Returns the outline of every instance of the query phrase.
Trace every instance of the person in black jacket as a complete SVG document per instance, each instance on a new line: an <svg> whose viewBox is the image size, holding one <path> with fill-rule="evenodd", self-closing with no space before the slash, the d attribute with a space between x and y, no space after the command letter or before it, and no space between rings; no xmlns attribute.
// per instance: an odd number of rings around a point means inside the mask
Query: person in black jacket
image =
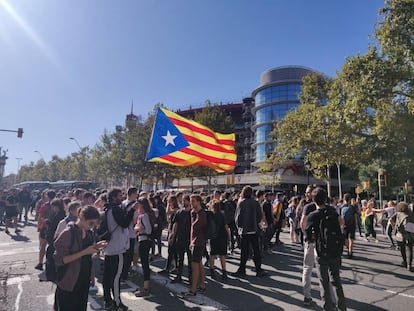
<svg viewBox="0 0 414 311"><path fill-rule="evenodd" d="M236 224L240 232L241 230L241 256L239 268L235 274L238 277L242 277L246 275L245 268L246 270L246 264L249 254L250 245L253 248L256 271L256 276L264 276L268 274L261 268L261 256L259 246L259 238L258 234L259 228L259 224L263 216L261 208L258 202L252 198L253 190L251 186L246 186L242 189L241 198L237 207L235 216Z"/></svg>

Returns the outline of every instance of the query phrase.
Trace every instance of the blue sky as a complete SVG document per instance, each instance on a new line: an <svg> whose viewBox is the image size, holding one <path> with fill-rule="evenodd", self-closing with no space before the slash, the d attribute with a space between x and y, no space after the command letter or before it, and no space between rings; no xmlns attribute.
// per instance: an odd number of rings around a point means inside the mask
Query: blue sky
<svg viewBox="0 0 414 311"><path fill-rule="evenodd" d="M95 146L105 129L112 131L117 124L122 125L134 99L134 112L145 116L160 102L170 109L187 108L191 106L201 106L208 99L214 102L239 102L258 86L262 72L271 68L287 65L299 65L309 67L333 76L342 66L346 57L365 52L369 44L375 42L372 37L383 0L357 0L343 1L321 0L166 0L162 1L148 0L76 0L66 1L44 0L0 0L0 129L24 128L24 139L17 138L15 133L0 132L0 146L9 152L4 175L17 171L19 157L21 166L40 159L38 150L48 162L54 154L63 157L77 151L79 147L68 137L75 137L81 146Z"/></svg>

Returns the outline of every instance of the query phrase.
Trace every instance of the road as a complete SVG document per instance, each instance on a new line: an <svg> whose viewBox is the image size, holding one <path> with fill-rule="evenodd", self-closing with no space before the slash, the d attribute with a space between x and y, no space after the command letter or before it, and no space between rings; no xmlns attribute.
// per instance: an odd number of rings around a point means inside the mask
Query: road
<svg viewBox="0 0 414 311"><path fill-rule="evenodd" d="M142 276L138 275L122 286L122 300L133 310L229 310L237 311L247 310L251 311L272 310L304 310L301 282L302 260L303 252L298 245L291 245L288 241L288 235L286 231L280 236L285 243L264 258L263 268L269 272L269 277L257 278L253 270L253 261L248 262L247 278L239 279L230 276L228 280L224 281L207 278L207 292L189 301L179 299L175 294L187 289L186 285L171 284L167 277L152 273L151 296L147 298L137 298L131 293L137 286L142 284ZM399 252L388 248L385 236L379 235L380 243L368 242L358 239L356 243L354 259L344 259L341 276L349 310L399 310L403 311L411 309L414 302L414 274L399 266L401 260ZM2 226L0 230L0 311L7 310L52 310L55 286L48 282L38 282L38 271L33 268L37 264L38 244L35 223L31 221L17 234L6 235ZM98 292L91 292L89 299L88 310L101 310L103 305L101 286L98 282ZM321 310L321 303L319 299L318 281L314 273L312 294L315 303L305 309L314 310ZM236 252L235 256L229 256L227 260L227 271L232 272L236 271L240 255ZM163 268L164 258L153 262L151 268L155 273ZM162 256L166 258L166 247Z"/></svg>

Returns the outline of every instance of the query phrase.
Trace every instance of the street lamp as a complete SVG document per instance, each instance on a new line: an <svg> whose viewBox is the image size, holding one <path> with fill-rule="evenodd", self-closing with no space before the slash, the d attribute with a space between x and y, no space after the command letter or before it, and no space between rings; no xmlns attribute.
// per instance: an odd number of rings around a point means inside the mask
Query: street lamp
<svg viewBox="0 0 414 311"><path fill-rule="evenodd" d="M378 182L379 194L380 208L383 208L382 203L382 187L385 186L385 169L381 168L378 168Z"/></svg>
<svg viewBox="0 0 414 311"><path fill-rule="evenodd" d="M85 157L84 152L82 148L76 138L72 137L69 137L69 139L74 141L78 147L79 149L79 153L80 153L82 158L81 165L80 179L83 180L84 180L84 172L86 168L85 161Z"/></svg>
<svg viewBox="0 0 414 311"><path fill-rule="evenodd" d="M69 139L74 141L77 145L81 152L82 149L79 143L76 138L72 137L69 137Z"/></svg>
<svg viewBox="0 0 414 311"><path fill-rule="evenodd" d="M44 158L42 154L41 155L40 151L36 150L34 152L38 154L41 158L42 159L44 160Z"/></svg>
<svg viewBox="0 0 414 311"><path fill-rule="evenodd" d="M19 173L20 167L20 161L24 159L19 157L18 158L14 158L18 161L17 173Z"/></svg>
<svg viewBox="0 0 414 311"><path fill-rule="evenodd" d="M307 173L307 187L309 184L309 172L311 169L311 164L309 160L307 158L304 162L304 167Z"/></svg>

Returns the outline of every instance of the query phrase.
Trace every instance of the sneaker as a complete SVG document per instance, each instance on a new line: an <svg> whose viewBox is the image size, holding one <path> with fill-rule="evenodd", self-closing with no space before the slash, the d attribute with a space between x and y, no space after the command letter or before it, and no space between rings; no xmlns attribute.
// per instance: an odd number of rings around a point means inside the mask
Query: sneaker
<svg viewBox="0 0 414 311"><path fill-rule="evenodd" d="M210 275L212 279L216 279L216 274L214 270L212 269L211 268Z"/></svg>
<svg viewBox="0 0 414 311"><path fill-rule="evenodd" d="M165 269L162 270L157 273L159 274L168 275L169 274L169 270Z"/></svg>
<svg viewBox="0 0 414 311"><path fill-rule="evenodd" d="M46 273L47 272L43 271L39 273L38 276L40 282L44 282L48 281L46 275Z"/></svg>
<svg viewBox="0 0 414 311"><path fill-rule="evenodd" d="M131 310L127 307L129 306L127 306L122 303L121 303L117 306L116 306L118 311L126 311Z"/></svg>
<svg viewBox="0 0 414 311"><path fill-rule="evenodd" d="M39 264L35 266L35 269L42 271L43 271L43 264L40 264L39 262Z"/></svg>
<svg viewBox="0 0 414 311"><path fill-rule="evenodd" d="M183 292L181 293L184 298L189 297L194 297L196 296L196 292L193 292L190 290L186 292Z"/></svg>
<svg viewBox="0 0 414 311"><path fill-rule="evenodd" d="M19 229L15 229L15 233L20 233L22 231Z"/></svg>
<svg viewBox="0 0 414 311"><path fill-rule="evenodd" d="M242 277L246 277L246 273L238 270L238 272L237 270L234 274L233 272L233 276L241 278Z"/></svg>
<svg viewBox="0 0 414 311"><path fill-rule="evenodd" d="M201 293L205 293L206 292L206 288L205 287L201 288L203 287L198 287L197 290L197 292Z"/></svg>
<svg viewBox="0 0 414 311"><path fill-rule="evenodd" d="M150 294L149 289L144 289L134 292L134 295L137 297L148 297Z"/></svg>
<svg viewBox="0 0 414 311"><path fill-rule="evenodd" d="M313 301L311 297L304 297L303 305L304 304L306 306L310 306L312 302Z"/></svg>
<svg viewBox="0 0 414 311"><path fill-rule="evenodd" d="M6 234L10 234L9 230L7 228L5 231Z"/></svg>
<svg viewBox="0 0 414 311"><path fill-rule="evenodd" d="M263 277L268 276L268 273L267 272L263 270L258 270L260 271L256 272L256 276L259 277Z"/></svg>
<svg viewBox="0 0 414 311"><path fill-rule="evenodd" d="M105 302L104 305L104 310L116 310L117 308L114 301L109 301L111 302Z"/></svg>
<svg viewBox="0 0 414 311"><path fill-rule="evenodd" d="M224 280L228 279L227 273L228 272L224 271L222 273L221 279Z"/></svg>

